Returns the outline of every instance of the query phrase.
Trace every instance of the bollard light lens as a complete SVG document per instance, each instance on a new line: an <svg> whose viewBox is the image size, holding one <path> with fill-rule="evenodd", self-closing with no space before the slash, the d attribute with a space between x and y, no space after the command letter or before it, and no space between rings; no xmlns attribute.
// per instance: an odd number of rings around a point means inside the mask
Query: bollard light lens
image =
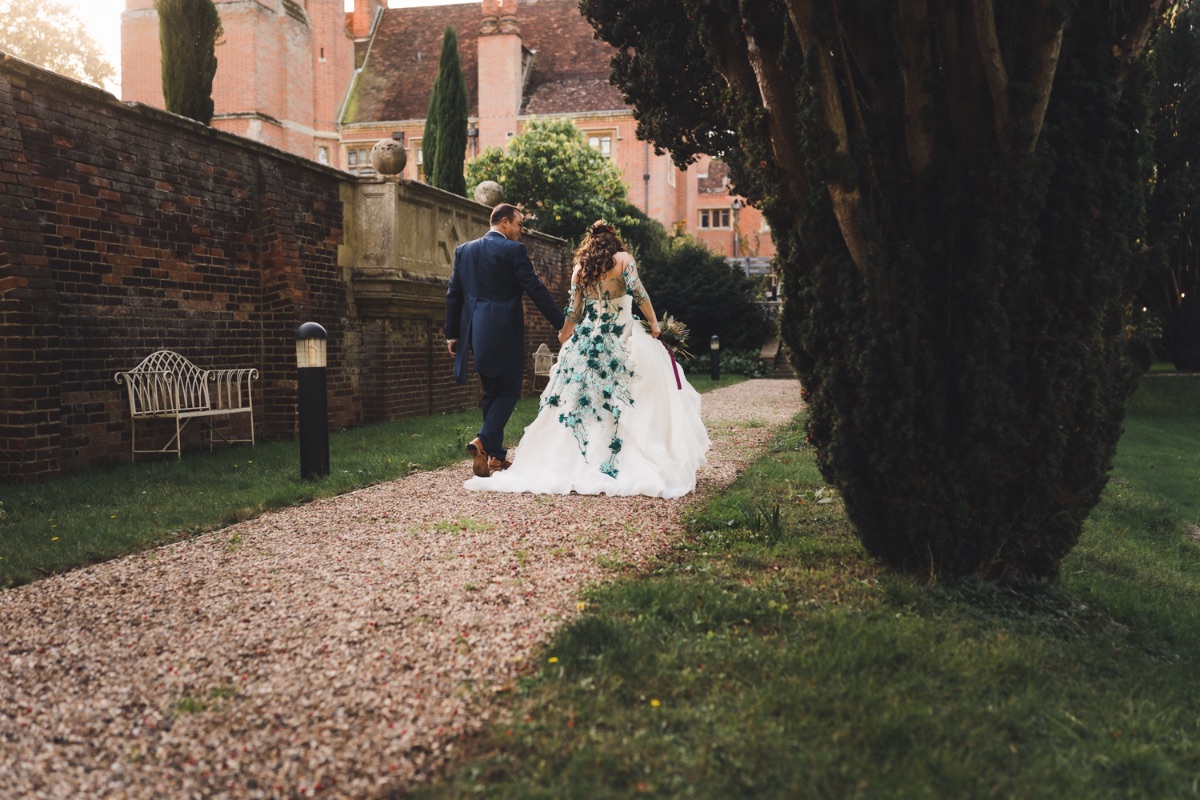
<svg viewBox="0 0 1200 800"><path fill-rule="evenodd" d="M323 368L327 367L326 352L327 333L322 325L314 322L305 322L296 329L296 355L298 368Z"/></svg>
<svg viewBox="0 0 1200 800"><path fill-rule="evenodd" d="M327 367L326 344L326 339L303 339L296 342L296 351L297 367L302 369L307 368L323 368Z"/></svg>
<svg viewBox="0 0 1200 800"><path fill-rule="evenodd" d="M716 335L712 335L710 342L710 350L716 351L720 349L719 337Z"/></svg>

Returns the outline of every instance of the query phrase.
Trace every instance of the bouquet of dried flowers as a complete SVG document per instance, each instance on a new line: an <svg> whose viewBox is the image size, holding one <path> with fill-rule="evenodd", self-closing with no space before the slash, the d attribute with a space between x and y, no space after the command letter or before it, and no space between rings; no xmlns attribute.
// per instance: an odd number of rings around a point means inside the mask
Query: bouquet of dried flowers
<svg viewBox="0 0 1200 800"><path fill-rule="evenodd" d="M692 358L692 354L688 351L687 346L690 332L687 326L666 312L659 321L660 332L659 341L670 350L676 359L685 360ZM650 333L650 324L643 319L643 326Z"/></svg>

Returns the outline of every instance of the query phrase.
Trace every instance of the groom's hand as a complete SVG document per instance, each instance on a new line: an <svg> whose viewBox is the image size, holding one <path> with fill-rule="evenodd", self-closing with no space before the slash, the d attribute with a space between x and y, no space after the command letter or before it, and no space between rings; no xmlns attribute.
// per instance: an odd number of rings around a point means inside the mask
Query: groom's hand
<svg viewBox="0 0 1200 800"><path fill-rule="evenodd" d="M455 357L457 350L458 340L447 340L447 347L450 355Z"/></svg>

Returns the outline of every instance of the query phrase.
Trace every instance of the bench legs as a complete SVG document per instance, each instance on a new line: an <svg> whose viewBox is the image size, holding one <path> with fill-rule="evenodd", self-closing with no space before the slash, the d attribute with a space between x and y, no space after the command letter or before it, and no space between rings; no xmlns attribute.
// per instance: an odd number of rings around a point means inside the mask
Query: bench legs
<svg viewBox="0 0 1200 800"><path fill-rule="evenodd" d="M209 430L210 453L213 451L214 440L213 435L214 433L227 444L248 443L253 447L255 443L255 436L253 418L253 414L249 415L250 425L250 434L249 438L233 438L227 437L220 433L211 422L206 419L204 421Z"/></svg>
<svg viewBox="0 0 1200 800"><path fill-rule="evenodd" d="M175 424L175 434L161 449L137 449L137 419L133 421L131 428L131 449L132 459L135 463L137 454L153 454L176 453L177 461L181 461L182 438L182 432L195 417L182 418L178 417L172 417ZM248 414L250 426L250 434L248 438L227 437L218 431L209 419L199 417L209 429L210 453L214 448L214 434L227 444L248 443L253 447L255 443L255 434L253 414Z"/></svg>

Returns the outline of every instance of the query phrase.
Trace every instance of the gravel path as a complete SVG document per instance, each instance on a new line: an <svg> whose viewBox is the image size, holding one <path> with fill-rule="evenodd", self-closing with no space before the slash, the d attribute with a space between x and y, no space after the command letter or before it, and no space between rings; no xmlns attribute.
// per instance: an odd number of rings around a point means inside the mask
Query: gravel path
<svg viewBox="0 0 1200 800"><path fill-rule="evenodd" d="M503 496L461 490L470 465L463 464L262 517L183 542L0 593L0 798L369 797L433 775L463 734L480 728L494 712L496 701L560 624L576 613L580 588L605 578L607 563L646 564L681 535L680 513L693 499ZM699 495L725 486L755 457L774 428L800 411L799 388L794 381L757 380L709 393L702 403L714 446L699 476Z"/></svg>

